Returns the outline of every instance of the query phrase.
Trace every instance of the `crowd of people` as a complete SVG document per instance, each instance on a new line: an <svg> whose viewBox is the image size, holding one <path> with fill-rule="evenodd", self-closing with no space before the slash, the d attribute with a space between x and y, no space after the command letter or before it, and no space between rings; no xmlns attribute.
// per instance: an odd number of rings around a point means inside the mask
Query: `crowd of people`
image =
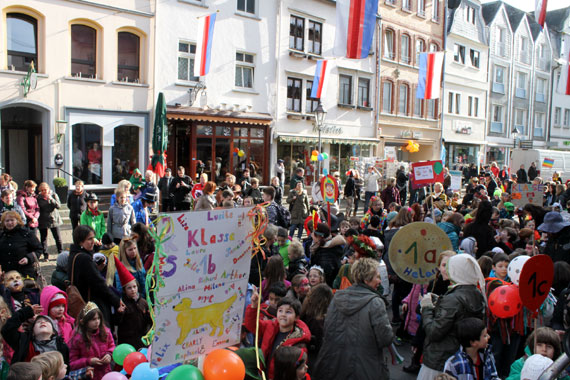
<svg viewBox="0 0 570 380"><path fill-rule="evenodd" d="M325 206L319 185L314 185L308 193L303 168L297 168L286 187L283 171L264 186L245 169L238 178L229 172L219 185L202 173L195 183L181 167L156 181L153 173L134 170L130 180L120 180L105 212L100 209L97 194L87 192L79 179L66 199L73 230L73 244L65 251L59 234L61 201L46 183L25 182L21 191L8 174L0 175L0 270L3 277L0 302L2 369L0 377L37 380L38 367L44 378L101 379L114 365L111 354L116 344L127 343L139 349L152 323L145 298L146 274L152 264L155 247L150 231L157 207L166 212L264 205L269 223L264 232L263 255L256 255L251 264L249 299L246 305L241 346L250 348L256 338L264 357L263 366L270 380L339 379L389 379L389 357L404 340L413 346L413 359L402 368L422 379L537 379L537 374L561 354L561 339L570 324L570 191L558 176L546 188L543 204L516 207L511 198L512 184L522 180L522 172L514 176L493 164L480 172L467 170L465 192L452 192L447 168L444 182L425 188L414 186L413 175L401 168L394 177L386 178L376 166L367 167L365 174L353 168L342 177L339 172L332 173L341 192L338 202ZM496 287L510 283L507 266L515 257L545 254L554 259L554 280L551 294L541 309L536 330L526 309L511 318L499 318L490 312L487 299ZM437 277L426 285L410 284L396 275L387 252L397 231L417 221L434 223L446 233L454 248L439 255ZM50 286L42 278L39 261L49 259L47 241L48 229L53 234L58 254ZM86 304L78 309L73 305L78 293Z"/></svg>

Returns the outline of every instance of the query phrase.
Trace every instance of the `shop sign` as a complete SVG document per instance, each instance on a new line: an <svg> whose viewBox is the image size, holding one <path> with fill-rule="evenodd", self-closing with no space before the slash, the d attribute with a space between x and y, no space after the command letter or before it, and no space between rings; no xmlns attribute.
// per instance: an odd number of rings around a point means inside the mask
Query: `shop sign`
<svg viewBox="0 0 570 380"><path fill-rule="evenodd" d="M461 134L470 135L472 134L472 130L471 123L462 122L460 121L456 121L455 123L455 127L454 129L455 133Z"/></svg>
<svg viewBox="0 0 570 380"><path fill-rule="evenodd" d="M413 134L411 130L403 130L402 132L401 130L401 135L399 135L403 138L412 138Z"/></svg>
<svg viewBox="0 0 570 380"><path fill-rule="evenodd" d="M330 124L326 124L321 127L321 133L329 135L342 135L344 132L342 127L340 126ZM319 127L315 124L313 128L314 133L319 131Z"/></svg>
<svg viewBox="0 0 570 380"><path fill-rule="evenodd" d="M423 133L421 132L413 132L413 134L412 134L414 139L421 139L423 137Z"/></svg>

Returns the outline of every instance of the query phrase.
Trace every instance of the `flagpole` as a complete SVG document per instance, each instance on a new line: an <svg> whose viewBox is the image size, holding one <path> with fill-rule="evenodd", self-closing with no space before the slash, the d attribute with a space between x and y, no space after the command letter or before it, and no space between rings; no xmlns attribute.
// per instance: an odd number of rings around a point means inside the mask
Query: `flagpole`
<svg viewBox="0 0 570 380"><path fill-rule="evenodd" d="M440 135L440 158L442 158L443 144L444 139L443 138L444 107L445 81L446 56L447 40L447 20L448 16L447 11L447 1L444 1L443 33L443 50L444 54L442 72L442 76L441 91L440 95L441 103L440 101L441 109L440 116L438 120Z"/></svg>

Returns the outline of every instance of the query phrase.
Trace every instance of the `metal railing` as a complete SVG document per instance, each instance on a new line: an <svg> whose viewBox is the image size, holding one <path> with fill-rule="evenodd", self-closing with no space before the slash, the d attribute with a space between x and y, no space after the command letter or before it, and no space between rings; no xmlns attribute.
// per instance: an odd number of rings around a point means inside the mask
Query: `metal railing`
<svg viewBox="0 0 570 380"><path fill-rule="evenodd" d="M59 171L60 171L70 176L74 179L83 181L82 179L60 168L46 167L47 170L57 170L58 172L58 177L59 175Z"/></svg>

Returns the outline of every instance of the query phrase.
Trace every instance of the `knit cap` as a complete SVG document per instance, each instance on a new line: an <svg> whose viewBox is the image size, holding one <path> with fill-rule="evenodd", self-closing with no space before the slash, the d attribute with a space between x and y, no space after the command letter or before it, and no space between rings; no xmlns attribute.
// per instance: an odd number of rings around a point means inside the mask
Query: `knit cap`
<svg viewBox="0 0 570 380"><path fill-rule="evenodd" d="M541 375L553 362L553 360L547 357L543 356L539 354L535 354L527 358L521 371L520 380L538 380Z"/></svg>
<svg viewBox="0 0 570 380"><path fill-rule="evenodd" d="M504 205L506 210L510 212L514 211L515 206L514 205L512 202L505 202Z"/></svg>
<svg viewBox="0 0 570 380"><path fill-rule="evenodd" d="M113 238L112 237L109 233L104 233L102 237L102 244L107 245L112 243L113 242Z"/></svg>
<svg viewBox="0 0 570 380"><path fill-rule="evenodd" d="M49 310L53 309L51 308L61 305L67 306L67 300L65 296L61 293L56 293L52 299L50 301L49 306Z"/></svg>

